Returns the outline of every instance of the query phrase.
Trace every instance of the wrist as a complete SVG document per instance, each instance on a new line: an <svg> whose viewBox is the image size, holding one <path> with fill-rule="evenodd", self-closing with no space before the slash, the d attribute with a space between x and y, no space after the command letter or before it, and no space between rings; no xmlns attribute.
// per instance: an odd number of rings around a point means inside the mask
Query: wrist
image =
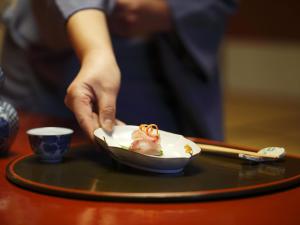
<svg viewBox="0 0 300 225"><path fill-rule="evenodd" d="M82 55L81 62L81 70L86 71L94 71L95 68L102 67L104 66L105 67L109 65L114 67L118 67L117 66L116 60L114 54L111 49L103 49L105 48L95 49L96 48L86 51L84 55Z"/></svg>

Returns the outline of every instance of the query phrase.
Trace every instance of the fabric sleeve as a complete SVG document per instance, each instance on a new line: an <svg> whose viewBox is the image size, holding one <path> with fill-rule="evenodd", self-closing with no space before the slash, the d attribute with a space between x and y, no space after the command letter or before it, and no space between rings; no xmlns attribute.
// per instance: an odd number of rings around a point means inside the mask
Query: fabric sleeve
<svg viewBox="0 0 300 225"><path fill-rule="evenodd" d="M170 7L171 8L172 18L175 25L176 34L185 49L196 64L201 66L204 73L208 76L214 76L212 75L218 72L216 66L218 51L224 31L225 25L228 17L234 10L237 4L235 0L191 0L187 1L177 0L167 0Z"/></svg>
<svg viewBox="0 0 300 225"><path fill-rule="evenodd" d="M70 16L79 11L85 9L96 9L101 10L107 13L108 14L110 14L113 9L116 0L54 0L55 3L57 7L60 11L65 20L67 20Z"/></svg>

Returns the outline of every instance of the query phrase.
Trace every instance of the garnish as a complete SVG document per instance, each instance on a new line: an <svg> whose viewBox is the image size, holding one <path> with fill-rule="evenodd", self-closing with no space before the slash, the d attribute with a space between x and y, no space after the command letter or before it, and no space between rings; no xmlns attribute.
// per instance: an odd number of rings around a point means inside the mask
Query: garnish
<svg viewBox="0 0 300 225"><path fill-rule="evenodd" d="M184 147L186 153L190 154L192 157L193 151L192 149L187 143Z"/></svg>
<svg viewBox="0 0 300 225"><path fill-rule="evenodd" d="M159 130L157 125L155 124L141 124L139 127L140 131L141 131L146 135L157 140L159 139Z"/></svg>
<svg viewBox="0 0 300 225"><path fill-rule="evenodd" d="M160 150L160 155L158 156L163 156L163 150Z"/></svg>

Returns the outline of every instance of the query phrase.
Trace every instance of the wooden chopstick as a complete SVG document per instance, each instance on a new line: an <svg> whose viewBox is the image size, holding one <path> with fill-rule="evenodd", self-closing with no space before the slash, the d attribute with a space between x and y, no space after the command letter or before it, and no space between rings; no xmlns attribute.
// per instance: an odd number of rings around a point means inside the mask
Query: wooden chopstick
<svg viewBox="0 0 300 225"><path fill-rule="evenodd" d="M278 156L272 155L267 155L256 152L249 151L226 147L219 146L213 145L203 144L197 143L198 146L205 152L217 153L234 154L234 155L243 154L256 157L262 157L267 158L278 159Z"/></svg>

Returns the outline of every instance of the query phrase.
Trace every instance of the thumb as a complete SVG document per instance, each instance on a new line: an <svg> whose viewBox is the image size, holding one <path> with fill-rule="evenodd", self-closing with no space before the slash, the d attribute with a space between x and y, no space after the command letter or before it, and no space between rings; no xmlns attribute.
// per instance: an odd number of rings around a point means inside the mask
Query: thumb
<svg viewBox="0 0 300 225"><path fill-rule="evenodd" d="M113 94L102 93L101 96L98 101L99 121L102 128L107 132L112 132L114 124L115 124L116 106L116 96Z"/></svg>

